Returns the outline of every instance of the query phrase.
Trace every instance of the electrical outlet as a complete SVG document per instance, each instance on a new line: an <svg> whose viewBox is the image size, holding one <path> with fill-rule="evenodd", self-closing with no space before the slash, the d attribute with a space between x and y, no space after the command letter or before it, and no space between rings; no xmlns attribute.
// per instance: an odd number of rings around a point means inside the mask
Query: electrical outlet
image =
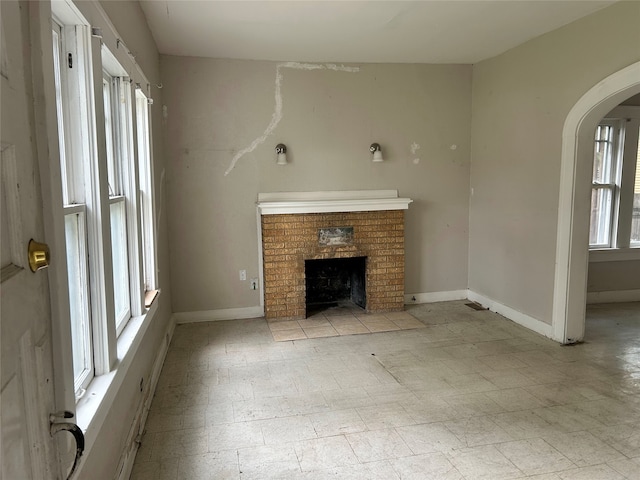
<svg viewBox="0 0 640 480"><path fill-rule="evenodd" d="M239 277L240 281L246 281L247 277L246 274L246 270L240 270L239 273Z"/></svg>
<svg viewBox="0 0 640 480"><path fill-rule="evenodd" d="M256 278L252 278L250 282L250 289L253 290L257 290L258 288L258 279Z"/></svg>

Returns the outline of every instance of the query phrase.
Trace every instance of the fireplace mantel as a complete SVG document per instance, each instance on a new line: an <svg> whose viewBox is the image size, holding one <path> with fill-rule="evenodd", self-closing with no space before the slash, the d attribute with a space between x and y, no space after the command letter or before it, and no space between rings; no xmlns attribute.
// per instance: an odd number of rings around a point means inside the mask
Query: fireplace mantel
<svg viewBox="0 0 640 480"><path fill-rule="evenodd" d="M331 191L259 193L257 205L259 214L264 215L287 214L323 213L376 211L393 210L406 210L412 201L408 198L398 198L398 190L360 190L358 191Z"/></svg>

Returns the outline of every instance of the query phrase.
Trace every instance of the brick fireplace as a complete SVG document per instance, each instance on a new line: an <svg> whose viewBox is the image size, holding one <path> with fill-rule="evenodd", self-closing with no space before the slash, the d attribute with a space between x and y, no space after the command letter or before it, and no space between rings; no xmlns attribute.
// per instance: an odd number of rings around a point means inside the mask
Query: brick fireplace
<svg viewBox="0 0 640 480"><path fill-rule="evenodd" d="M365 267L366 311L372 313L399 311L404 309L404 211L412 200L399 198L395 191L319 192L267 194L260 194L258 204L262 245L262 270L265 315L267 319L301 319L306 317L305 261L310 260L365 257ZM332 238L331 234L336 232L337 238Z"/></svg>

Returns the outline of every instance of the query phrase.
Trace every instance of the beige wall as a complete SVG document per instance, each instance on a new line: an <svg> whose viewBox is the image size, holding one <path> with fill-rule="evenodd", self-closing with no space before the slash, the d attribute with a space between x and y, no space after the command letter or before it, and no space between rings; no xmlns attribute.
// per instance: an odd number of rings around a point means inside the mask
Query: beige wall
<svg viewBox="0 0 640 480"><path fill-rule="evenodd" d="M589 264L588 279L588 292L620 291L633 290L640 290L640 261L636 260L632 261L608 262L593 262Z"/></svg>
<svg viewBox="0 0 640 480"><path fill-rule="evenodd" d="M604 10L530 41L497 57L481 62L474 67L473 76L471 199L470 208L469 288L525 314L547 323L551 322L554 277L562 127L569 110L586 91L607 76L640 59L640 2L621 2Z"/></svg>
<svg viewBox="0 0 640 480"><path fill-rule="evenodd" d="M358 72L281 68L282 117L271 135L252 152L242 157L226 177L233 156L265 133L274 112L277 63L161 56L163 91L167 112L165 131L169 201L169 228L174 311L197 311L259 306L259 292L249 290L248 282L239 282L238 271L246 268L248 278L258 277L258 248L255 204L258 192L381 189L398 189L401 196L413 199L406 216L406 293L422 293L465 289L467 285L467 248L471 66L358 64ZM281 141L288 146L289 166L276 166L274 146ZM386 162L373 165L368 147L373 142L381 143ZM413 143L421 147L413 154L411 149Z"/></svg>

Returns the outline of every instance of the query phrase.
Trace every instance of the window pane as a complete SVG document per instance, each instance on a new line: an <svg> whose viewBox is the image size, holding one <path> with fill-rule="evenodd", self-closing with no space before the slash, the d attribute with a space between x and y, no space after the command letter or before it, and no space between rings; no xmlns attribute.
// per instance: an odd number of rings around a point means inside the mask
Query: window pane
<svg viewBox="0 0 640 480"><path fill-rule="evenodd" d="M599 125L596 130L594 159L593 178L593 183L612 183L613 179L612 164L613 142L613 134L614 130L612 126L606 125Z"/></svg>
<svg viewBox="0 0 640 480"><path fill-rule="evenodd" d="M53 49L54 71L54 81L56 96L57 120L58 124L60 159L62 178L62 184L63 204L67 205L71 202L68 181L70 174L66 160L65 129L63 115L63 104L60 55L61 49L61 44L59 32L59 27L56 25L53 30Z"/></svg>
<svg viewBox="0 0 640 480"><path fill-rule="evenodd" d="M636 155L637 157L635 173L634 193L633 200L632 222L631 233L631 243L635 245L640 244L640 131L639 134L639 141Z"/></svg>
<svg viewBox="0 0 640 480"><path fill-rule="evenodd" d="M143 275L145 291L156 289L155 268L155 232L153 216L152 176L149 139L149 130L148 99L138 88L136 92L136 106L138 161L140 189L140 200L143 254Z"/></svg>
<svg viewBox="0 0 640 480"><path fill-rule="evenodd" d="M84 244L85 238L84 214L73 213L65 216L65 230L68 276L73 358L74 381L76 393L86 385L86 381L93 376L93 367L91 347L91 335L88 306L89 302L86 249Z"/></svg>
<svg viewBox="0 0 640 480"><path fill-rule="evenodd" d="M112 252L113 274L115 303L116 325L117 332L119 333L126 323L130 315L129 271L128 265L125 203L124 198L120 198L116 201L112 201L110 207L111 229Z"/></svg>
<svg viewBox="0 0 640 480"><path fill-rule="evenodd" d="M610 246L611 224L612 190L608 188L593 188L592 193L590 232L589 243L593 246Z"/></svg>
<svg viewBox="0 0 640 480"><path fill-rule="evenodd" d="M109 195L112 196L119 194L119 187L116 176L115 155L115 126L114 124L111 85L111 79L108 77L103 80L103 91L104 111L105 123L106 149L108 173Z"/></svg>

